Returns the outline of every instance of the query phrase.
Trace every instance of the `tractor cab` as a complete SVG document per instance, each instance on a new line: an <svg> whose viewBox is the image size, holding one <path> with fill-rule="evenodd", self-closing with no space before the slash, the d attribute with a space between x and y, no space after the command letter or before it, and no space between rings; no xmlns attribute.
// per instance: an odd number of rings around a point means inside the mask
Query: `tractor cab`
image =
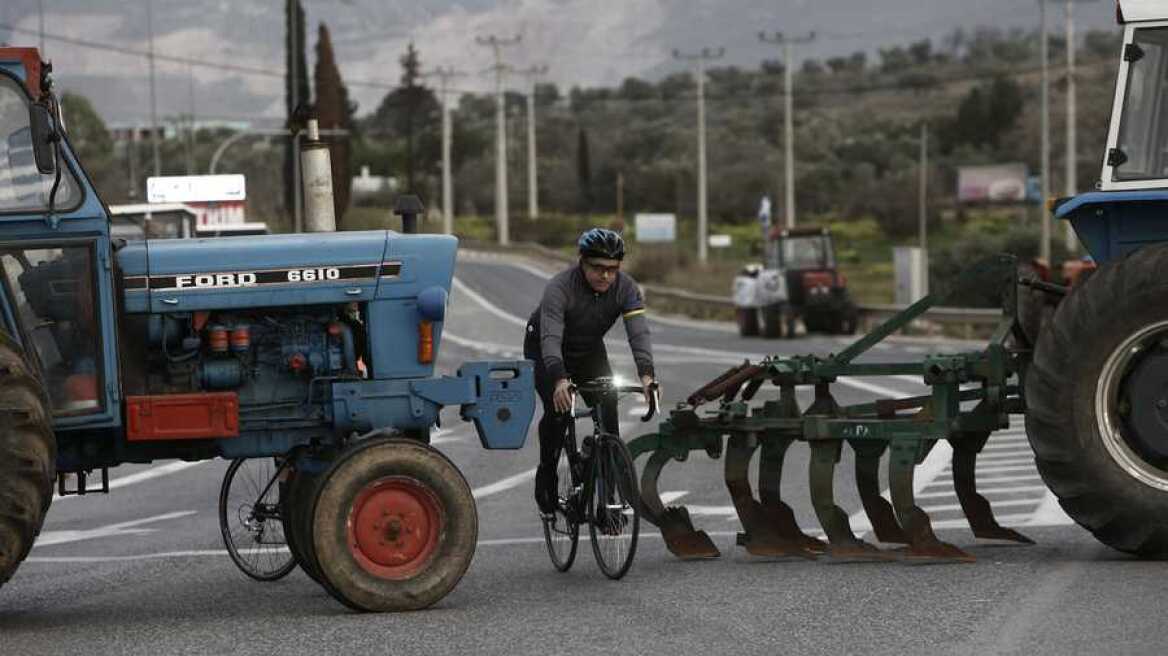
<svg viewBox="0 0 1168 656"><path fill-rule="evenodd" d="M100 201L88 188L55 126L59 124L56 106L48 89L48 68L32 48L0 48L0 219L5 235L0 247L0 326L39 364L56 425L92 428L115 425L118 399L113 354L115 324L112 319L113 293L108 223Z"/></svg>
<svg viewBox="0 0 1168 656"><path fill-rule="evenodd" d="M1168 241L1168 225L1162 221L1163 207L1168 201L1168 5L1146 0L1123 0L1117 4L1117 18L1125 27L1112 113L1097 191L1055 201L1055 217L1070 221L1093 260L1100 265L1133 252L1143 246Z"/></svg>

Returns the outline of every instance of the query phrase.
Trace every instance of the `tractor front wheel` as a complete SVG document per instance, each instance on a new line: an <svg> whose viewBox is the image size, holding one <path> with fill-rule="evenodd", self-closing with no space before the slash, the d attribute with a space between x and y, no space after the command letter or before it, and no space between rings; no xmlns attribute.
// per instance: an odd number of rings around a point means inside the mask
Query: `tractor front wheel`
<svg viewBox="0 0 1168 656"><path fill-rule="evenodd" d="M52 499L53 487L56 476L56 442L50 424L47 402L42 386L20 348L0 334L0 412L3 416L0 426L0 586L8 581L28 554L40 530Z"/></svg>
<svg viewBox="0 0 1168 656"><path fill-rule="evenodd" d="M470 488L457 468L437 450L408 438L373 438L356 444L333 463L322 479L314 510L313 541L317 561L328 591L341 602L359 611L401 611L427 608L442 599L456 586L472 562L477 540L477 514Z"/></svg>
<svg viewBox="0 0 1168 656"><path fill-rule="evenodd" d="M1168 269L1168 245L1147 247L1122 260L1105 264L1097 273L1070 293L1039 333L1034 359L1025 376L1026 427L1042 477L1069 516L1110 547L1144 557L1168 557L1168 302L1168 279L1162 273Z"/></svg>

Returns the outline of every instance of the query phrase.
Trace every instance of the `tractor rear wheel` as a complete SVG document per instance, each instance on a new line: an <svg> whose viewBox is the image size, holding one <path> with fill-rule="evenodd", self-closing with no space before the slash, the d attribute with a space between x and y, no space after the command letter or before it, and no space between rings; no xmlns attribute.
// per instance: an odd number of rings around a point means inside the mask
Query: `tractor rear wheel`
<svg viewBox="0 0 1168 656"><path fill-rule="evenodd" d="M459 470L440 452L415 440L399 438L374 438L359 442L335 461L323 477L314 509L312 541L326 589L338 600L357 611L414 611L433 605L451 591L469 568L477 542L477 512L471 491Z"/></svg>
<svg viewBox="0 0 1168 656"><path fill-rule="evenodd" d="M41 384L20 348L7 337L0 335L0 449L0 585L9 580L31 549L51 502L56 474L56 442L51 427L47 401Z"/></svg>
<svg viewBox="0 0 1168 656"><path fill-rule="evenodd" d="M1106 544L1122 551L1146 557L1168 557L1168 276L1168 245L1147 247L1122 260L1108 263L1065 298L1039 334L1034 359L1025 376L1026 428L1041 475L1068 515Z"/></svg>

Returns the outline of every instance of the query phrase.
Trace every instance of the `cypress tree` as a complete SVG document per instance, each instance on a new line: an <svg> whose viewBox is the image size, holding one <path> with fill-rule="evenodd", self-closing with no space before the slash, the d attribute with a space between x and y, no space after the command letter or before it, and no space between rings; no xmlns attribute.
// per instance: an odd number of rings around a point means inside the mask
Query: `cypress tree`
<svg viewBox="0 0 1168 656"><path fill-rule="evenodd" d="M329 30L325 24L321 23L318 30L317 59L314 74L314 83L316 91L316 115L321 129L345 129L351 132L354 124L353 115L357 106L350 103L347 89L344 84L333 52ZM350 139L349 135L326 138L330 143L330 153L333 183L335 210L338 229L341 229L343 215L349 204L352 173Z"/></svg>

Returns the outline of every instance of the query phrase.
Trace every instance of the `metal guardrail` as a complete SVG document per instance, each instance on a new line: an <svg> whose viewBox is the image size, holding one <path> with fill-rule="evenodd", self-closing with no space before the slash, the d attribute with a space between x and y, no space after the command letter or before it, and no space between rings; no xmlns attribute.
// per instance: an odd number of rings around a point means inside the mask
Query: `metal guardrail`
<svg viewBox="0 0 1168 656"><path fill-rule="evenodd" d="M992 328L1001 320L1001 309L986 308L933 307L922 317L922 321L948 326L965 327L964 334L970 338L980 329ZM678 288L648 284L641 284L642 289L647 297L659 297L676 301L701 304L720 308L731 309L735 306L731 297L698 293ZM887 304L859 305L861 330L866 331L872 326L906 309L908 305ZM567 263L573 259L560 252L537 243L522 243L515 246L538 254L546 258Z"/></svg>

